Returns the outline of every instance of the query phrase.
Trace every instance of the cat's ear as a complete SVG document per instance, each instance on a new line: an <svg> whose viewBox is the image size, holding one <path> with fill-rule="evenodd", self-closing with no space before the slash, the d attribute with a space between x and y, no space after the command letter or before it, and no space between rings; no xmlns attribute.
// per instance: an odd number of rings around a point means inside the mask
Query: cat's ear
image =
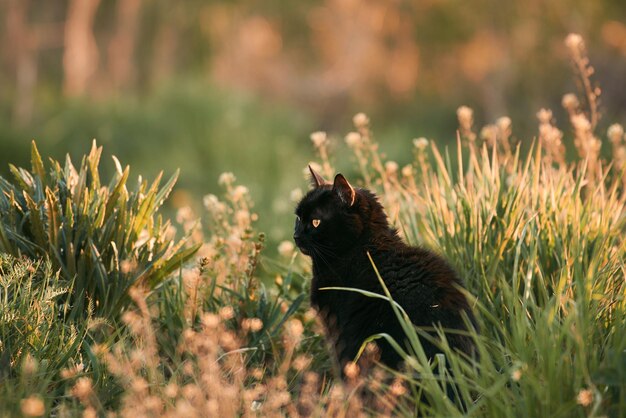
<svg viewBox="0 0 626 418"><path fill-rule="evenodd" d="M333 188L333 192L337 193L343 202L350 206L354 205L356 198L356 192L354 189L342 174L337 174L334 179Z"/></svg>
<svg viewBox="0 0 626 418"><path fill-rule="evenodd" d="M312 186L316 188L321 186L327 184L327 183L323 177L313 169L311 165L308 165L309 170L311 175L311 182Z"/></svg>

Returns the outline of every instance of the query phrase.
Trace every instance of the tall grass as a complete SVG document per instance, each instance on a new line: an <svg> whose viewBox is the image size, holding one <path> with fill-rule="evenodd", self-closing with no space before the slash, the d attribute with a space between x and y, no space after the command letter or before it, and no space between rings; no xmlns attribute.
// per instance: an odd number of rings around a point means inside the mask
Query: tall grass
<svg viewBox="0 0 626 418"><path fill-rule="evenodd" d="M123 168L115 158L117 173L107 185L100 181L99 165L102 149L94 145L77 170L68 156L64 165L54 160L45 165L33 141L31 153L31 170L11 166L12 181L0 177L0 301L0 355L2 366L0 380L0 398L4 407L11 411L25 395L33 395L24 399L26 410L47 411L62 404L65 392L73 383L72 376L88 377L98 383L103 405L118 394L106 372L93 353L97 342L109 344L123 337L123 330L118 327L120 317L131 301L128 294L133 287L153 289L177 270L197 251L200 245L188 245L184 239L176 241L169 221L163 221L158 211L174 185L176 175L160 188L160 176L151 184L140 178L135 191L128 183L130 167Z"/></svg>
<svg viewBox="0 0 626 418"><path fill-rule="evenodd" d="M209 415L294 416L377 414L400 416L586 416L623 416L625 409L626 302L624 296L624 193L621 173L597 161L598 172L591 177L586 159L568 163L546 153L539 142L525 158L512 144L458 142L457 156L439 152L435 145L415 140L416 163L402 169L382 157L363 116L356 117L357 131L348 136L365 186L378 190L389 213L408 241L436 248L454 263L465 279L482 328L479 335L474 333L480 355L479 360L465 358L449 349L442 331L438 336L443 355L430 362L423 354L417 336L425 333L406 324L410 347L405 350L407 369L390 380L377 371L359 375L361 364L349 366L347 383L334 382L318 366L301 336L316 329L299 305L285 305L285 329L272 334L266 323L268 315L245 306L263 306L254 285L247 253L255 253L246 214L250 211L225 175L227 203L208 196L206 202L221 227L213 226L215 240L203 237L213 270L207 277L197 276L210 292L201 296L189 286L182 298L207 301L195 310L201 322L185 324L168 372L129 359L122 348L112 352L108 361L121 371L135 370L140 383L126 382L122 416L144 412L152 414L201 416L209 410ZM144 326L133 327L139 335L139 349L154 354L160 349L146 347L151 314L143 307L135 321L148 320ZM273 356L253 359L266 342L275 346ZM333 171L327 151L321 150L321 170ZM279 288L261 297L288 297L287 289ZM359 395L365 387L376 394L373 400ZM328 141L315 134L315 146L324 147ZM302 269L298 254L290 268ZM259 332L269 335L264 343L255 335ZM148 387L136 394L134 387ZM285 285L282 276L275 284ZM448 396L453 389L456 401Z"/></svg>
<svg viewBox="0 0 626 418"><path fill-rule="evenodd" d="M57 371L74 365L73 361L87 333L87 321L76 326L63 323L59 318L65 306L57 301L69 291L59 283L57 275L52 270L50 262L40 261L18 260L7 254L0 253L0 398L3 402L3 411L19 410L20 401L28 400L26 406L36 404L44 411L44 402L50 406L53 398L63 396L63 391L59 389L62 379Z"/></svg>
<svg viewBox="0 0 626 418"><path fill-rule="evenodd" d="M31 171L10 165L13 182L0 177L0 209L2 213L0 224L0 250L15 256L27 256L34 259L47 257L60 275L72 298L66 315L72 319L83 317L85 312L92 311L103 317L114 318L123 310L128 301L127 292L133 286L154 287L193 255L199 246L185 247L185 239L175 243L169 220L164 222L158 211L175 184L178 174L174 175L160 188L161 174L151 184L139 178L136 190L128 190L130 167L123 168L118 160L114 159L117 170L108 185L101 182L99 168L102 150L94 142L89 154L83 158L78 171L67 156L64 166L53 159L47 169L33 141L31 151Z"/></svg>
<svg viewBox="0 0 626 418"><path fill-rule="evenodd" d="M360 131L346 137L353 148L367 186L381 191L382 198L407 240L436 248L454 263L465 279L481 319L482 334L478 339L480 362L470 365L442 346L457 381L457 388L471 415L492 416L620 416L624 414L626 342L624 331L626 314L625 285L624 205L626 194L622 186L623 173L597 159L591 165L589 156L571 164L544 152L540 141L524 159L499 132L494 142L486 141L480 147L462 115L470 109L460 109L460 132L464 132L464 145L459 137L457 155L443 154L431 143L432 160L426 157L428 141L415 140L416 163L399 171L396 163L382 161L365 122L356 123ZM415 387L423 390L430 402L418 406L420 412L427 415L458 415L462 410L445 399L445 387L432 376L412 382ZM409 368L423 376L429 365L420 354L419 341L414 333L411 342L415 361L408 361ZM582 137L576 143L591 139Z"/></svg>

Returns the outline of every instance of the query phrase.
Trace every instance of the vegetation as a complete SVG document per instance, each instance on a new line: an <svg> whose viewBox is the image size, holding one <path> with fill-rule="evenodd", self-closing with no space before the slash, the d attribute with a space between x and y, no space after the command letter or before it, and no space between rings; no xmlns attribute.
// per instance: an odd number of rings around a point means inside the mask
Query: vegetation
<svg viewBox="0 0 626 418"><path fill-rule="evenodd" d="M109 185L102 184L97 167L102 150L94 145L77 171L68 159L64 166L53 160L47 169L33 144L31 171L12 167L14 182L0 178L0 414L12 416L79 416L284 416L475 416L618 417L626 415L626 139L622 125L612 124L604 136L597 133L597 92L588 81L589 69L580 38L572 34L566 43L580 71L583 97L567 95L562 102L571 123L571 136L558 128L549 109L538 112L538 138L527 151L513 140L509 117L476 131L470 107L458 108L459 133L455 150L443 150L425 138L414 139L412 163L403 166L383 156L364 113L354 116L355 130L344 137L358 185L377 191L391 219L407 241L436 249L452 261L465 279L482 331L473 334L481 357L475 361L448 349L443 331L437 341L443 354L430 362L423 355L417 335L424 332L403 321L410 346L402 351L407 367L402 373L384 370L375 364L376 351L367 343L360 358L345 368L346 382L337 381L315 314L307 308L308 262L287 240L279 245L276 257L264 254L265 236L259 232L249 190L227 172L218 178L223 194L204 196L202 213L182 205L171 222L185 239L175 243L167 221L159 219L159 208L173 186L175 176L163 186L139 180L134 190L128 188L129 169L118 164ZM335 173L330 139L321 131L310 136L320 161L316 169L329 177Z"/></svg>
<svg viewBox="0 0 626 418"><path fill-rule="evenodd" d="M108 318L116 316L127 303L127 291L134 286L154 287L191 257L199 246L184 249L185 240L174 242L170 223L156 214L174 185L177 174L167 181L164 187L159 190L160 174L152 184L139 179L136 191L128 192L127 185L130 167L123 168L115 158L117 173L107 186L100 183L99 162L102 150L94 142L91 152L82 159L80 170L76 170L68 156L64 166L53 160L48 174L34 142L31 155L32 172L11 165L16 185L0 178L0 210L3 216L0 225L0 250L14 256L27 256L33 259L47 258L60 273L60 278L71 294L69 309L65 314L72 320L91 311Z"/></svg>

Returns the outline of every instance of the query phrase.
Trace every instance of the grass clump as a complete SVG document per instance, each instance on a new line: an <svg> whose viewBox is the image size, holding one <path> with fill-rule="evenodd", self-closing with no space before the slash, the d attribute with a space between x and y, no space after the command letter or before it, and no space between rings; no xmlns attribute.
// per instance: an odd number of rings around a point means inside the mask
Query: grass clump
<svg viewBox="0 0 626 418"><path fill-rule="evenodd" d="M177 178L177 173L160 188L161 175L151 184L140 178L134 192L128 190L129 167L124 168L115 160L117 171L107 186L100 181L99 165L102 149L94 144L89 154L83 158L78 171L68 156L64 165L51 159L50 169L46 168L33 141L31 153L31 171L10 165L14 183L0 177L0 210L3 215L0 224L0 250L15 256L27 256L33 259L49 259L54 269L60 271L60 277L72 298L65 313L71 319L82 317L85 312L92 311L98 316L113 318L120 313L128 302L127 292L134 284L153 288L194 254L198 247L185 248L185 241L174 242L173 232L169 222L163 222L157 211L170 192Z"/></svg>
<svg viewBox="0 0 626 418"><path fill-rule="evenodd" d="M176 174L160 188L161 175L151 184L140 178L135 191L128 191L129 166L123 169L115 158L116 173L108 184L102 184L99 174L99 163L102 150L94 144L89 154L84 156L78 171L67 156L64 166L52 159L47 168L33 142L31 153L31 171L10 165L13 182L0 177L0 301L0 357L2 364L0 395L3 410L17 412L27 410L48 412L74 404L64 397L77 382L93 382L93 395L100 405L115 399L119 391L96 356L95 347L125 338L119 319L131 302L128 293L134 286L149 290L158 286L196 252L200 245L187 245L187 239L175 240L175 230L168 221L164 222L158 212L176 181Z"/></svg>
<svg viewBox="0 0 626 418"><path fill-rule="evenodd" d="M423 392L429 402L418 405L415 411L425 415L516 416L620 416L624 414L626 331L625 265L626 249L624 245L626 192L623 188L623 173L600 159L598 149L571 163L553 146L546 153L540 140L524 159L517 148L507 141L511 134L495 126L495 136L480 141L471 130L471 109L462 107L459 111L460 133L457 155L442 154L434 144L422 139L415 140L416 162L400 170L394 161L383 162L366 123L347 138L358 162L365 186L379 190L388 210L407 240L436 248L455 264L465 279L481 319L481 335L476 337L481 361L469 362L447 348L442 334L442 352L455 377L449 377L467 408L451 403L446 396L446 386L433 373L439 367L423 358L416 333L408 333L411 348L406 355L409 371L403 376L415 392ZM590 149L585 144L598 146L603 142L591 132L582 132L573 126L577 149ZM586 117L579 111L571 121L575 124ZM616 124L609 129L615 137ZM411 377L417 374L423 377L417 381Z"/></svg>
<svg viewBox="0 0 626 418"><path fill-rule="evenodd" d="M7 254L0 253L0 397L3 401L3 410L21 410L31 408L45 411L52 404L54 397L63 396L61 370L74 365L76 354L83 342L87 331L87 322L78 325L62 323L59 319L66 307L58 300L68 293L68 288L62 286L48 261L40 261L34 262L27 259L17 259Z"/></svg>

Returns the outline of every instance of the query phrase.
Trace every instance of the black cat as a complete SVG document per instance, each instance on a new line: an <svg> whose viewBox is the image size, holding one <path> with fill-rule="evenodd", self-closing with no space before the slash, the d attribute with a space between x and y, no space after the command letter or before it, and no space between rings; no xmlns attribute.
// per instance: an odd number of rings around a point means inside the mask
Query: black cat
<svg viewBox="0 0 626 418"><path fill-rule="evenodd" d="M368 297L355 292L335 290L319 290L325 287L346 287L362 289L380 294L384 293L367 254L369 252L393 299L402 306L416 326L432 329L435 324L449 330L466 330L464 314L477 330L475 318L466 298L460 289L462 280L444 259L428 250L406 245L389 224L383 208L374 194L367 190L353 188L341 174L337 174L332 184L326 181L309 166L314 187L297 205L294 241L301 251L312 258L313 272L311 291L311 305L320 312L335 350L336 357L342 369L346 362L354 360L364 340L377 333L388 333L402 346L406 337L389 303L384 300ZM386 340L379 339L380 361L395 370L401 366L401 358ZM447 333L448 342L452 347L473 356L474 344L470 337L456 333ZM427 356L431 359L439 350L433 344L422 338L421 342Z"/></svg>

